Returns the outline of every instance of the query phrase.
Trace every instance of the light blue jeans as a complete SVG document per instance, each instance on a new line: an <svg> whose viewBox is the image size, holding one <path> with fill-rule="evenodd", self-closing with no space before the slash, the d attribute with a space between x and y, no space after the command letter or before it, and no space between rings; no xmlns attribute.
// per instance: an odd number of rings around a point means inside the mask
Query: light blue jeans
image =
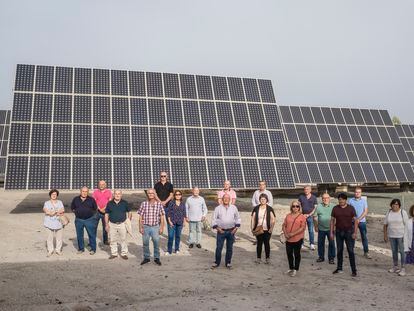
<svg viewBox="0 0 414 311"><path fill-rule="evenodd" d="M194 221L190 221L189 224L189 236L188 243L191 244L199 244L201 243L202 231L202 224L200 220L200 222Z"/></svg>
<svg viewBox="0 0 414 311"><path fill-rule="evenodd" d="M158 259L160 258L159 245L159 225L153 226L144 225L144 233L142 237L143 241L144 260L145 259L150 259L151 254L150 251L149 246L150 238L152 238L153 245L154 249L154 259Z"/></svg>
<svg viewBox="0 0 414 311"><path fill-rule="evenodd" d="M401 263L401 267L404 267L405 262L405 258L404 245L403 238L389 238L390 243L392 252L393 262L394 266L398 266L398 253L400 253Z"/></svg>

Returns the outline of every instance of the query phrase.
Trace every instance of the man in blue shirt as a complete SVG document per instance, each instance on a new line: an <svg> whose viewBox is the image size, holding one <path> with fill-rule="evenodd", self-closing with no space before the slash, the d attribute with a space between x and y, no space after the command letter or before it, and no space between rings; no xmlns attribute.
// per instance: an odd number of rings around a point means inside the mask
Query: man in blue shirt
<svg viewBox="0 0 414 311"><path fill-rule="evenodd" d="M356 187L354 193L354 197L348 200L348 204L353 206L356 212L359 223L358 226L360 233L363 246L364 254L365 258L371 259L369 252L367 234L366 222L366 218L365 218L368 213L368 209L367 200L362 197L362 187Z"/></svg>
<svg viewBox="0 0 414 311"><path fill-rule="evenodd" d="M311 187L307 185L307 186L304 187L304 194L300 195L298 200L301 204L302 210L302 212L306 219L309 234L310 248L311 250L315 250L314 239L313 215L315 211L315 208L317 204L317 200L316 196L311 193Z"/></svg>

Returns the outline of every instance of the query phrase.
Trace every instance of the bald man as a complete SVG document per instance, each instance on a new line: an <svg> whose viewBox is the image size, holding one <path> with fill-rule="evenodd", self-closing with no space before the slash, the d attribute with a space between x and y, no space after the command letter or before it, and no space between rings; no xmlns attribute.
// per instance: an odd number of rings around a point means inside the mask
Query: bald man
<svg viewBox="0 0 414 311"><path fill-rule="evenodd" d="M110 189L107 189L107 185L106 181L102 180L101 179L98 183L98 188L94 190L93 194L93 198L95 199L98 209L97 218L97 226L99 226L99 222L101 219L102 223L103 235L102 240L103 244L108 245L109 245L108 238L108 232L106 231L105 210L108 203L112 198L112 193Z"/></svg>

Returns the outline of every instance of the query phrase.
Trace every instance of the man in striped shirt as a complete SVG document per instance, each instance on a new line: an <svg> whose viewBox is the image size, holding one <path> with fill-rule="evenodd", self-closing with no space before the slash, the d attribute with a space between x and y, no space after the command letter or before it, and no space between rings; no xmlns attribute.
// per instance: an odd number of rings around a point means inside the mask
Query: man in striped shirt
<svg viewBox="0 0 414 311"><path fill-rule="evenodd" d="M148 201L142 202L138 211L138 222L140 233L142 234L143 242L144 258L140 265L143 265L150 262L150 255L149 243L151 237L154 249L154 261L157 265L161 265L160 257L159 244L159 236L163 231L165 220L164 214L164 209L162 204L156 200L156 194L155 189L147 189L147 193Z"/></svg>

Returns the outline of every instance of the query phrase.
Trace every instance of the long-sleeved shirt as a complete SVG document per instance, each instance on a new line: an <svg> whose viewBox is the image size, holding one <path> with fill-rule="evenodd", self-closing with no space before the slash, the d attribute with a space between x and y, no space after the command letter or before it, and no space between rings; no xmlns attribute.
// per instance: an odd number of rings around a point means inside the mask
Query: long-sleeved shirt
<svg viewBox="0 0 414 311"><path fill-rule="evenodd" d="M83 200L82 200L80 196L76 196L73 200L71 205L71 209L75 214L76 217L80 219L88 219L95 215L96 211L97 211L97 205L95 201L92 197L88 196Z"/></svg>
<svg viewBox="0 0 414 311"><path fill-rule="evenodd" d="M184 202L181 202L178 206L175 200L171 200L168 205L165 211L168 218L170 218L171 222L175 225L183 225L184 219L186 215L186 210Z"/></svg>
<svg viewBox="0 0 414 311"><path fill-rule="evenodd" d="M265 189L263 192L259 190L256 190L253 195L252 200L252 207L254 207L260 204L259 196L263 193L267 195L268 199L268 203L267 204L272 207L273 207L273 198L272 193L268 190Z"/></svg>
<svg viewBox="0 0 414 311"><path fill-rule="evenodd" d="M234 205L230 205L226 206L222 205L220 205L215 208L213 216L212 225L214 229L218 227L222 229L230 229L236 227L240 227L241 223L241 220L240 215L236 206Z"/></svg>
<svg viewBox="0 0 414 311"><path fill-rule="evenodd" d="M185 204L186 210L186 216L188 220L193 222L197 222L201 221L202 217L204 217L207 215L208 211L204 198L200 196L194 197L196 196L192 196L188 198L187 199Z"/></svg>

